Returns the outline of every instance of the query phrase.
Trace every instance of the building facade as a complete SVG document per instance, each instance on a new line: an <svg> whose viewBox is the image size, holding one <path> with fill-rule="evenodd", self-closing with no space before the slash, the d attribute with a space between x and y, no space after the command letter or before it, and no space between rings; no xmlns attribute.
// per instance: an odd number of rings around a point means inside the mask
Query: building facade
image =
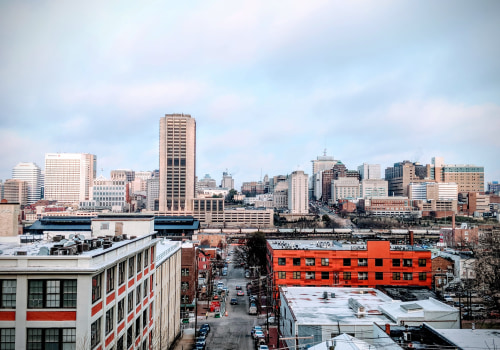
<svg viewBox="0 0 500 350"><path fill-rule="evenodd" d="M357 199L360 195L360 190L359 181L357 178L349 177L342 177L335 180L333 180L331 185L332 187L332 197L331 201L336 202L343 199L352 200Z"/></svg>
<svg viewBox="0 0 500 350"><path fill-rule="evenodd" d="M369 241L365 244L359 245L341 245L328 241L287 241L267 240L269 273L274 282L273 286L331 286L374 287L380 285L432 287L432 276L431 251L407 246L391 246L390 241Z"/></svg>
<svg viewBox="0 0 500 350"><path fill-rule="evenodd" d="M26 181L22 180L9 179L4 182L3 188L3 199L10 203L17 203L23 206L28 204L29 193L28 184Z"/></svg>
<svg viewBox="0 0 500 350"><path fill-rule="evenodd" d="M50 200L56 200L62 203L72 204L90 199L90 188L96 176L96 156L91 154L77 153L47 153L45 156L45 170L44 193L44 198Z"/></svg>
<svg viewBox="0 0 500 350"><path fill-rule="evenodd" d="M381 178L381 169L380 164L371 164L363 163L362 165L358 166L358 171L360 175L360 180L364 180L379 179Z"/></svg>
<svg viewBox="0 0 500 350"><path fill-rule="evenodd" d="M388 196L388 181L381 179L363 179L360 183L360 197L364 198L375 197L384 197Z"/></svg>
<svg viewBox="0 0 500 350"><path fill-rule="evenodd" d="M303 171L293 171L288 180L288 208L291 214L308 214L308 175L303 172Z"/></svg>
<svg viewBox="0 0 500 350"><path fill-rule="evenodd" d="M12 173L12 179L21 180L26 181L28 186L28 197L27 204L31 204L36 202L41 199L42 189L42 179L41 170L39 166L34 163L19 163L13 168Z"/></svg>
<svg viewBox="0 0 500 350"><path fill-rule="evenodd" d="M401 162L395 163L393 167L389 167L385 169L385 178L388 182L388 188L389 196L408 196L408 185L412 182L424 182L428 175L428 170L426 166L423 166L418 163L413 163L407 160Z"/></svg>
<svg viewBox="0 0 500 350"><path fill-rule="evenodd" d="M192 200L195 196L196 153L196 120L189 115L185 114L168 114L160 120L160 179L159 210L162 212L176 212L191 211Z"/></svg>
<svg viewBox="0 0 500 350"><path fill-rule="evenodd" d="M2 327L2 343L6 348L27 349L91 349L102 350L110 348L122 349L143 348L152 348L155 312L154 307L156 286L154 282L155 262L155 248L157 241L151 233L135 239L115 241L107 240L99 245L97 239L88 239L80 241L72 240L75 244L71 246L58 247L57 243L52 242L46 246L15 248L9 251L5 251L0 260L0 280L4 294L0 316Z"/></svg>

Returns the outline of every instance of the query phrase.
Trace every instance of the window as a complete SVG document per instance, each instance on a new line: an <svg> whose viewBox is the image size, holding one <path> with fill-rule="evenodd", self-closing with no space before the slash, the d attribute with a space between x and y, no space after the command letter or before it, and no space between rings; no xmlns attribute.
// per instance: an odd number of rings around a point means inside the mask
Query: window
<svg viewBox="0 0 500 350"><path fill-rule="evenodd" d="M105 333L106 335L110 333L113 329L114 321L114 306L108 310L106 311L105 324Z"/></svg>
<svg viewBox="0 0 500 350"><path fill-rule="evenodd" d="M349 258L344 258L343 261L343 266L351 266L351 259Z"/></svg>
<svg viewBox="0 0 500 350"><path fill-rule="evenodd" d="M368 278L368 273L366 272L358 272L358 280L367 280Z"/></svg>
<svg viewBox="0 0 500 350"><path fill-rule="evenodd" d="M293 258L293 266L300 266L300 258Z"/></svg>
<svg viewBox="0 0 500 350"><path fill-rule="evenodd" d="M114 290L115 282L115 271L116 267L114 266L106 270L106 293L109 293Z"/></svg>
<svg viewBox="0 0 500 350"><path fill-rule="evenodd" d="M148 267L149 257L149 251L147 248L144 252L144 268Z"/></svg>
<svg viewBox="0 0 500 350"><path fill-rule="evenodd" d="M108 230L109 228L109 223L101 223L101 228L99 229L104 230Z"/></svg>
<svg viewBox="0 0 500 350"><path fill-rule="evenodd" d="M27 332L26 349L43 349L47 350L54 349L76 349L76 328L28 328Z"/></svg>
<svg viewBox="0 0 500 350"><path fill-rule="evenodd" d="M119 286L123 284L124 283L126 279L125 262L126 261L123 261L118 264L118 284Z"/></svg>
<svg viewBox="0 0 500 350"><path fill-rule="evenodd" d="M383 280L383 272L375 272L375 279L378 280Z"/></svg>
<svg viewBox="0 0 500 350"><path fill-rule="evenodd" d="M392 279L395 280L399 280L401 279L400 274L400 272L393 272L393 276Z"/></svg>
<svg viewBox="0 0 500 350"><path fill-rule="evenodd" d="M181 283L181 290L184 292L188 290L189 288L189 282L184 281L182 282Z"/></svg>
<svg viewBox="0 0 500 350"><path fill-rule="evenodd" d="M0 291L1 295L0 302L1 302L0 307L3 308L15 308L16 306L16 291L17 281L15 280L0 280L1 287Z"/></svg>
<svg viewBox="0 0 500 350"><path fill-rule="evenodd" d="M136 328L135 336L136 338L140 336L141 332L141 315L138 315L138 316L135 323L135 330Z"/></svg>
<svg viewBox="0 0 500 350"><path fill-rule="evenodd" d="M365 258L359 258L358 261L358 266L367 266L368 264L367 259Z"/></svg>
<svg viewBox="0 0 500 350"><path fill-rule="evenodd" d="M278 258L278 265L282 265L280 266L286 265L286 258Z"/></svg>
<svg viewBox="0 0 500 350"><path fill-rule="evenodd" d="M136 289L136 305L139 305L141 302L141 286L139 285Z"/></svg>
<svg viewBox="0 0 500 350"><path fill-rule="evenodd" d="M392 266L395 267L399 267L400 265L400 259L392 259Z"/></svg>
<svg viewBox="0 0 500 350"><path fill-rule="evenodd" d="M306 258L305 261L305 265L308 266L315 266L315 258Z"/></svg>
<svg viewBox="0 0 500 350"><path fill-rule="evenodd" d="M138 273L142 271L142 253L138 253L140 254L137 254L137 271L136 269L137 273Z"/></svg>
<svg viewBox="0 0 500 350"><path fill-rule="evenodd" d="M329 273L327 270L326 272L324 271L322 272L321 273L321 279L326 280L330 279L329 278Z"/></svg>
<svg viewBox="0 0 500 350"><path fill-rule="evenodd" d="M182 296L181 294L181 304L188 304L190 301L189 295L187 295L183 294Z"/></svg>
<svg viewBox="0 0 500 350"><path fill-rule="evenodd" d="M420 272L419 275L419 281L426 281L427 278L426 273L427 272Z"/></svg>
<svg viewBox="0 0 500 350"><path fill-rule="evenodd" d="M151 247L151 256L150 254L151 259L151 263L153 263L154 260L153 260L155 256L154 253L154 248L156 247Z"/></svg>
<svg viewBox="0 0 500 350"><path fill-rule="evenodd" d="M148 311L147 307L142 314L143 322L143 328L146 328L147 324L148 316L147 318Z"/></svg>
<svg viewBox="0 0 500 350"><path fill-rule="evenodd" d="M329 258L321 258L321 266L329 266Z"/></svg>
<svg viewBox="0 0 500 350"><path fill-rule="evenodd" d="M181 268L181 276L185 277L189 276L189 268Z"/></svg>
<svg viewBox="0 0 500 350"><path fill-rule="evenodd" d="M124 298L120 300L117 305L117 321L118 323L122 321L124 319L125 311L125 298Z"/></svg>
<svg viewBox="0 0 500 350"><path fill-rule="evenodd" d="M77 285L77 280L28 280L28 308L72 308L76 307Z"/></svg>
<svg viewBox="0 0 500 350"><path fill-rule="evenodd" d="M133 343L133 323L127 330L127 349L131 347Z"/></svg>
<svg viewBox="0 0 500 350"><path fill-rule="evenodd" d="M124 350L124 336L121 336L118 340L116 346L116 350Z"/></svg>
<svg viewBox="0 0 500 350"><path fill-rule="evenodd" d="M15 350L15 329L13 328L8 328L6 329L0 329L0 349L13 350Z"/></svg>
<svg viewBox="0 0 500 350"><path fill-rule="evenodd" d="M128 313L132 312L134 309L134 293L133 291L129 293L128 296L127 305L128 303L127 309Z"/></svg>
<svg viewBox="0 0 500 350"><path fill-rule="evenodd" d="M376 260L375 258L375 266L383 266L383 259L381 259L377 258Z"/></svg>
<svg viewBox="0 0 500 350"><path fill-rule="evenodd" d="M135 273L135 259L134 257L130 257L128 261L128 278L130 279L134 277Z"/></svg>
<svg viewBox="0 0 500 350"><path fill-rule="evenodd" d="M92 277L92 303L93 303L101 299L102 295L102 273Z"/></svg>
<svg viewBox="0 0 500 350"><path fill-rule="evenodd" d="M143 297L146 298L148 294L148 280L146 279L143 284Z"/></svg>
<svg viewBox="0 0 500 350"><path fill-rule="evenodd" d="M278 279L285 279L286 277L286 272L282 271L278 271Z"/></svg>
<svg viewBox="0 0 500 350"><path fill-rule="evenodd" d="M421 267L425 267L426 265L426 259L418 259L418 266Z"/></svg>
<svg viewBox="0 0 500 350"><path fill-rule="evenodd" d="M91 324L91 348L93 348L97 346L101 341L101 318L98 318L96 321Z"/></svg>
<svg viewBox="0 0 500 350"><path fill-rule="evenodd" d="M343 272L343 279L346 280L351 280L351 272Z"/></svg>
<svg viewBox="0 0 500 350"><path fill-rule="evenodd" d="M412 267L412 260L410 259L403 259L403 267Z"/></svg>
<svg viewBox="0 0 500 350"><path fill-rule="evenodd" d="M411 273L405 273L407 272L403 273L403 279L406 280L413 280L413 274Z"/></svg>
<svg viewBox="0 0 500 350"><path fill-rule="evenodd" d="M300 276L300 272L294 271L293 274L293 279L298 279L302 278Z"/></svg>
<svg viewBox="0 0 500 350"><path fill-rule="evenodd" d="M305 273L305 277L306 281L308 279L315 279L315 272L309 272L309 271Z"/></svg>

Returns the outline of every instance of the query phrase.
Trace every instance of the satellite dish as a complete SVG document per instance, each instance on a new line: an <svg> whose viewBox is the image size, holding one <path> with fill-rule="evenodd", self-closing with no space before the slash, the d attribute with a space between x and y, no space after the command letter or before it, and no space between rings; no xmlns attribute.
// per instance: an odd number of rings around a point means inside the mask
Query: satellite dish
<svg viewBox="0 0 500 350"><path fill-rule="evenodd" d="M3 250L0 250L0 255L3 254Z"/></svg>
<svg viewBox="0 0 500 350"><path fill-rule="evenodd" d="M73 239L75 236L75 234L70 234L69 237L69 239Z"/></svg>
<svg viewBox="0 0 500 350"><path fill-rule="evenodd" d="M44 246L45 247L41 247L37 255L41 256L50 255L50 252L48 248Z"/></svg>
<svg viewBox="0 0 500 350"><path fill-rule="evenodd" d="M66 239L62 239L59 243L64 245L67 241L68 243L68 240Z"/></svg>
<svg viewBox="0 0 500 350"><path fill-rule="evenodd" d="M83 234L80 234L76 236L81 240L85 240L85 236Z"/></svg>
<svg viewBox="0 0 500 350"><path fill-rule="evenodd" d="M68 247L72 246L76 244L74 241L68 241L64 243L64 247Z"/></svg>

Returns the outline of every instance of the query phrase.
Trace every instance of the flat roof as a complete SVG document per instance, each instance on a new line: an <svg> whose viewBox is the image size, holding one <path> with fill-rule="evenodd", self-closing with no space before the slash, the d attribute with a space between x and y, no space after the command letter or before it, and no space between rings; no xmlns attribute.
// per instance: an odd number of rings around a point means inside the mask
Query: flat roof
<svg viewBox="0 0 500 350"><path fill-rule="evenodd" d="M303 325L330 325L340 323L344 325L348 324L357 325L364 325L368 326L374 323L383 324L387 323L394 324L391 320L382 313L379 308L381 304L394 302L391 298L376 289L370 288L348 288L326 287L281 287L282 293L282 297L286 299L295 317L297 323ZM351 298L359 305L364 307L365 313L359 314L348 305ZM325 291L328 298L324 299Z"/></svg>
<svg viewBox="0 0 500 350"><path fill-rule="evenodd" d="M449 341L453 343L460 349L467 350L490 349L496 349L500 343L500 329L436 329L432 329L437 333L441 335Z"/></svg>
<svg viewBox="0 0 500 350"><path fill-rule="evenodd" d="M367 250L367 243L354 243L323 239L321 240L267 240L273 250L348 250ZM396 245L392 244L388 241L384 241L389 243L391 251L392 250L424 251L429 250L417 246L405 245Z"/></svg>

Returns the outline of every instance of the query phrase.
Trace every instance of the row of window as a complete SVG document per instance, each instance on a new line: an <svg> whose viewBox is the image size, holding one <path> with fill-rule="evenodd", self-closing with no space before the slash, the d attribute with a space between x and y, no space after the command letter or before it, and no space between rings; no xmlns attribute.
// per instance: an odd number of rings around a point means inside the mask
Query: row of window
<svg viewBox="0 0 500 350"><path fill-rule="evenodd" d="M126 347L127 349L131 347L135 339L137 339L148 326L148 321L154 317L154 307L153 302L149 306L149 308L145 308L143 312L137 316L135 322L128 327L126 335ZM105 337L114 330L115 324L119 324L124 318L124 307L125 297L122 300L118 302L118 309L116 315L114 306L107 310L104 317L105 323ZM93 348L100 344L102 340L101 327L102 317L101 317L91 324L91 348ZM124 335L118 339L116 349L124 349ZM129 308L130 306L130 295L129 293ZM117 321L115 323L115 317Z"/></svg>
<svg viewBox="0 0 500 350"><path fill-rule="evenodd" d="M126 282L128 275L128 279L135 277L138 273L142 272L143 268L147 268L150 263L150 250L147 249L142 252L134 256L122 261L116 265L107 269L105 272L106 284L106 294L107 294L115 290L116 286L116 279L119 287ZM97 275L92 278L92 303L93 303L101 299L102 295L102 281L104 272ZM151 257L154 257L154 247L151 247Z"/></svg>
<svg viewBox="0 0 500 350"><path fill-rule="evenodd" d="M71 350L76 349L76 328L28 328L26 334L27 335L26 342L26 349L31 350L41 350L56 349ZM15 328L5 328L0 330L0 349L11 350L15 349Z"/></svg>
<svg viewBox="0 0 500 350"><path fill-rule="evenodd" d="M288 260L292 259L292 266L301 266L302 262L302 259L305 260L304 263L305 266L316 266L316 260L320 261L321 266L330 266L330 260L329 258L288 258ZM368 259L366 258L350 259L352 258L343 258L342 260L343 266L352 266L352 260L357 260L357 266L368 266ZM402 260L402 267L413 267L413 259L395 259L391 259L393 267L397 267L401 266L401 260ZM390 260L388 259L376 258L372 260L374 260L375 266L384 266L384 260ZM427 259L418 259L418 267L425 267L427 264ZM278 260L278 265L283 266L287 264L287 258L281 258L281 256Z"/></svg>
<svg viewBox="0 0 500 350"><path fill-rule="evenodd" d="M295 271L293 272L277 271L277 279L284 279L288 278L295 279L302 279L302 275L307 280L315 280L317 275L321 277L322 280L330 280L330 272L327 271L323 272L315 272L311 271L305 272ZM405 280L413 280L413 273L409 272L385 272L370 272L370 274L374 273L375 280L384 280L384 274L387 276L392 276L392 280L401 280L401 276ZM357 276L358 280L368 280L369 273L367 272L357 272ZM343 280L350 280L355 273L349 272L342 272ZM427 272L419 272L418 275L419 281L427 281ZM334 277L337 281L339 277L339 273L332 273L333 279Z"/></svg>

